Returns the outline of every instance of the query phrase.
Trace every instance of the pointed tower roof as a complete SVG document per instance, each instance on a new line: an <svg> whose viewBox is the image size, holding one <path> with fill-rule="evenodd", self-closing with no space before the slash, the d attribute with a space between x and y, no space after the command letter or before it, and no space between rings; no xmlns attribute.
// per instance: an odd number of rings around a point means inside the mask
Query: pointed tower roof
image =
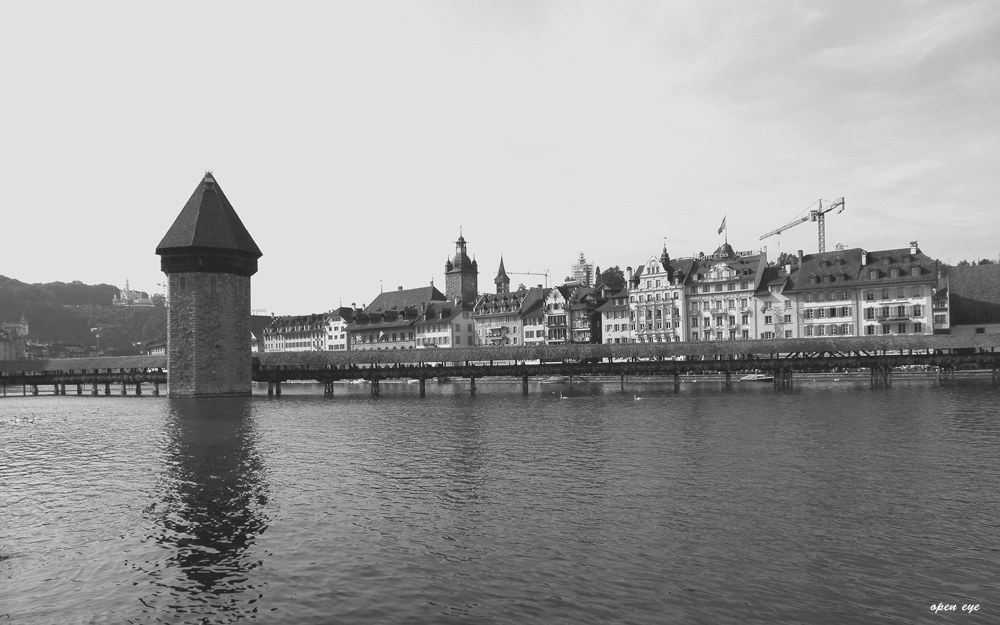
<svg viewBox="0 0 1000 625"><path fill-rule="evenodd" d="M155 250L159 254L181 248L198 248L234 252L238 255L256 259L261 257L262 253L245 227L211 172L206 172L204 177Z"/></svg>
<svg viewBox="0 0 1000 625"><path fill-rule="evenodd" d="M495 279L495 282L510 281L505 271L504 264L502 256L501 256L498 273Z"/></svg>
<svg viewBox="0 0 1000 625"><path fill-rule="evenodd" d="M161 270L167 273L191 271L202 272L226 272L250 276L257 272L257 261L262 253L219 186L211 172L207 172L155 250L161 257Z"/></svg>

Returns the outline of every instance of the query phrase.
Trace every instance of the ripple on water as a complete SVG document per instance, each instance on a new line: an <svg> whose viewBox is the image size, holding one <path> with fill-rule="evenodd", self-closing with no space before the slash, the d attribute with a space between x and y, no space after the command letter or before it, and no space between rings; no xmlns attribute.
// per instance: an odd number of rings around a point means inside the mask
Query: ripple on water
<svg viewBox="0 0 1000 625"><path fill-rule="evenodd" d="M349 387L329 401L315 388L297 386L280 398L178 403L162 398L6 398L0 401L0 573L4 580L4 611L12 622L276 622L437 623L488 617L499 622L592 623L619 622L930 622L929 604L942 601L995 604L1000 592L993 581L1000 474L994 455L1000 432L994 386L908 384L877 392L853 385L802 384L794 393L703 385L674 394L669 384L643 384L620 395L616 384L572 388L572 402L541 391L522 398L518 385L485 384L473 398L462 385L433 386L422 401L409 386L387 387L379 399ZM35 422L13 424L14 415L34 414Z"/></svg>

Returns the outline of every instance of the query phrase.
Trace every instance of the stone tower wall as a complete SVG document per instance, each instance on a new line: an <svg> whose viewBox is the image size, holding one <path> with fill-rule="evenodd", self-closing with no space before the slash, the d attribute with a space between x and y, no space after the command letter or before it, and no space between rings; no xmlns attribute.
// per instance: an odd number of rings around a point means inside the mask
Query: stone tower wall
<svg viewBox="0 0 1000 625"><path fill-rule="evenodd" d="M250 277L224 273L185 272L169 274L168 349L169 364L168 383L169 396L177 397L250 395L252 386L251 338Z"/></svg>

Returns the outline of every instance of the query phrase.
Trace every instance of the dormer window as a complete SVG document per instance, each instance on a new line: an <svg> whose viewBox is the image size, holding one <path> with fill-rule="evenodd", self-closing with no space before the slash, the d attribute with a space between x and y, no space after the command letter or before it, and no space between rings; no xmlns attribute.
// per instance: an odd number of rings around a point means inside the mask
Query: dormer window
<svg viewBox="0 0 1000 625"><path fill-rule="evenodd" d="M888 265L890 262L890 258L887 257L882 259L882 264L884 265Z"/></svg>
<svg viewBox="0 0 1000 625"><path fill-rule="evenodd" d="M898 278L899 276L899 269L897 268L892 268L890 271L890 277L893 278Z"/></svg>
<svg viewBox="0 0 1000 625"><path fill-rule="evenodd" d="M873 279L878 279L879 275L879 274L878 270L871 270L869 273L869 278L875 280Z"/></svg>
<svg viewBox="0 0 1000 625"><path fill-rule="evenodd" d="M910 268L910 275L916 277L920 275L920 268L919 266L915 266Z"/></svg>

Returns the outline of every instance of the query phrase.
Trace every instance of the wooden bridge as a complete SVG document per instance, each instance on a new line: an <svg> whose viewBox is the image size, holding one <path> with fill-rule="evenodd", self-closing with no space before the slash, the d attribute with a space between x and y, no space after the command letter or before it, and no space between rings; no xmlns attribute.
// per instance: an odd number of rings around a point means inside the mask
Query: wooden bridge
<svg viewBox="0 0 1000 625"><path fill-rule="evenodd" d="M936 367L946 377L962 366L991 370L994 381L1000 379L1000 335L964 335L844 337L734 341L709 341L651 344L575 344L556 346L518 346L404 350L375 350L336 352L291 352L258 354L253 360L253 381L268 383L268 394L281 394L281 382L301 380L325 383L325 394L332 395L335 381L366 379L374 395L380 393L379 382L388 379L417 379L423 396L426 380L445 377L469 379L474 392L476 379L498 377L521 379L523 392L527 393L529 378L537 376L578 375L625 376L671 376L678 391L682 374L713 373L724 374L728 385L733 374L763 372L773 376L775 388L791 387L795 372L864 369L870 373L872 387L891 385L893 369L912 365ZM167 360L165 356L17 361L0 362L0 384L4 396L15 394L55 394L111 394L113 385L121 395L130 387L140 396L144 386L155 396L167 381Z"/></svg>

